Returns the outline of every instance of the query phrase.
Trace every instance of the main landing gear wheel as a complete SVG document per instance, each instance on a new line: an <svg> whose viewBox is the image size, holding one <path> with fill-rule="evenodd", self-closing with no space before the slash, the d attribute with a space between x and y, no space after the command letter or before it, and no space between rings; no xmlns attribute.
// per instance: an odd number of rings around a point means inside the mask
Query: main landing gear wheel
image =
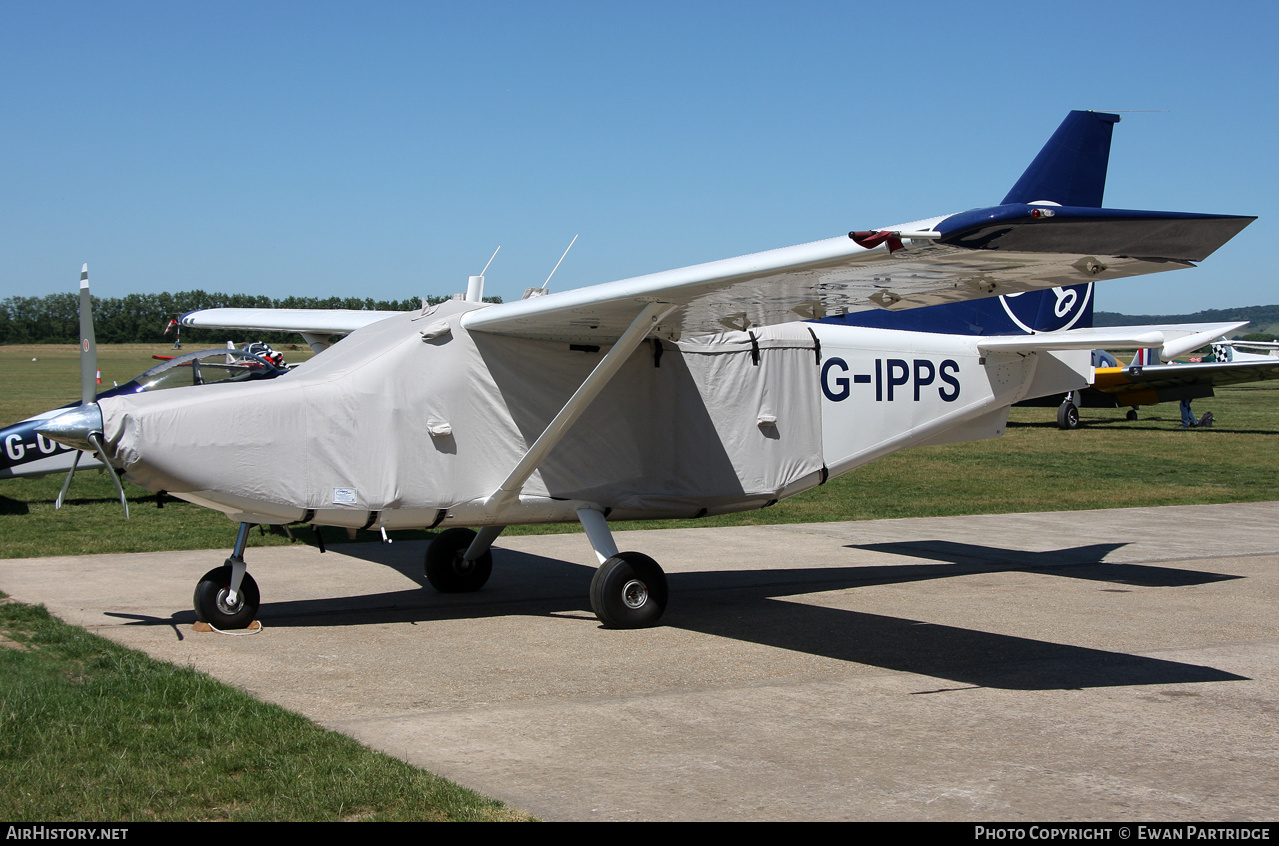
<svg viewBox="0 0 1279 846"><path fill-rule="evenodd" d="M232 577L232 566L225 565L207 572L196 586L193 601L197 619L217 629L223 630L244 629L253 622L260 604L260 594L258 586L250 574L245 573L235 603L228 603L227 599Z"/></svg>
<svg viewBox="0 0 1279 846"><path fill-rule="evenodd" d="M1078 428L1080 424L1078 408L1072 403L1067 401L1062 403L1058 410L1057 421L1059 428L1065 430L1072 430Z"/></svg>
<svg viewBox="0 0 1279 846"><path fill-rule="evenodd" d="M463 556L476 536L476 532L463 528L451 528L437 535L428 546L425 556L425 574L427 579L436 590L445 593L473 592L482 588L489 578L492 570L492 550L486 550L476 561L467 561Z"/></svg>
<svg viewBox="0 0 1279 846"><path fill-rule="evenodd" d="M630 629L654 626L663 613L668 602L668 588L665 574L654 560L638 552L621 552L605 561L598 569L592 580L590 594L592 609L606 628Z"/></svg>
<svg viewBox="0 0 1279 846"><path fill-rule="evenodd" d="M1138 419L1138 411L1134 408L1127 411L1126 416L1127 421L1134 421Z"/></svg>

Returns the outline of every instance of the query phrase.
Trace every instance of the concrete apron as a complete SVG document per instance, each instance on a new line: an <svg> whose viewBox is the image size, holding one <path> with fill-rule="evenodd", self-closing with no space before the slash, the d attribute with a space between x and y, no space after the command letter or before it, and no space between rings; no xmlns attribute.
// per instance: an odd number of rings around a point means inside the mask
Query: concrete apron
<svg viewBox="0 0 1279 846"><path fill-rule="evenodd" d="M440 595L424 585L421 544L249 549L246 557L263 593L261 634L237 637L192 632L191 595L197 578L226 558L226 550L0 561L0 590L155 657L191 666L380 749L545 818L571 820L1226 820L1279 818L1279 502L734 528L618 532L618 548L646 552L669 573L672 599L662 627L637 631L604 631L589 610L588 586L596 562L583 534L498 539L492 581L475 595Z"/></svg>

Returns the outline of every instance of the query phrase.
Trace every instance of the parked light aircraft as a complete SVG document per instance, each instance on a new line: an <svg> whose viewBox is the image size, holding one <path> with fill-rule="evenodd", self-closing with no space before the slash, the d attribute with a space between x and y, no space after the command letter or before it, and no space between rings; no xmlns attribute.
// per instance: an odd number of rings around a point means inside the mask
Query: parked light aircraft
<svg viewBox="0 0 1279 846"><path fill-rule="evenodd" d="M1219 361L1263 361L1274 358L1279 358L1279 342L1273 341L1252 341L1240 339L1233 340L1223 337L1212 345L1214 360ZM1264 349L1265 353L1255 352L1245 352L1248 350L1260 351Z"/></svg>
<svg viewBox="0 0 1279 846"><path fill-rule="evenodd" d="M273 378L288 371L272 357L273 352L265 349L256 350L217 349L188 353L166 359L124 384L96 393L96 367L82 373L82 381L88 378L87 387L82 384L82 399L87 394L89 402L116 396L194 385L207 385L225 381L239 382ZM97 456L84 456L73 448L41 436L37 430L44 423L78 406L78 402L40 413L0 430L0 479L65 474L76 464L83 468L101 467ZM92 346L93 338L87 268L86 264L81 273L81 336Z"/></svg>
<svg viewBox="0 0 1279 846"><path fill-rule="evenodd" d="M1214 396L1217 387L1279 379L1279 359L1260 355L1243 357L1239 354L1214 356L1218 360L1162 363L1159 350L1144 350L1127 366L1096 367L1092 386L1067 399L1085 407L1130 407L1126 419L1137 420L1137 407L1163 402L1189 400ZM1059 424L1064 428L1073 428L1078 425L1077 410L1073 418L1063 425L1059 411ZM1234 351L1231 346L1218 343L1212 346ZM1245 322L1236 324L1229 331L1244 326Z"/></svg>
<svg viewBox="0 0 1279 846"><path fill-rule="evenodd" d="M40 430L46 437L103 454L135 484L222 511L241 525L231 557L196 585L196 614L216 627L245 627L256 614L261 595L243 560L250 525L306 522L347 527L444 529L425 551L426 578L441 591L476 591L490 578L493 540L509 524L580 521L600 564L590 588L591 607L606 627L632 628L656 624L669 600L664 571L647 555L617 549L608 521L702 515L762 508L902 448L1000 436L1012 402L1082 388L1091 378L1090 350L1105 343L1160 346L1161 333L1071 329L1026 336L989 337L856 327L802 321L872 309L892 311L1184 268L1205 258L1255 219L1247 216L1100 209L1114 115L1072 111L1001 204L725 260L496 305L481 303L478 294L365 325L282 379L256 384L105 398L58 417Z"/></svg>

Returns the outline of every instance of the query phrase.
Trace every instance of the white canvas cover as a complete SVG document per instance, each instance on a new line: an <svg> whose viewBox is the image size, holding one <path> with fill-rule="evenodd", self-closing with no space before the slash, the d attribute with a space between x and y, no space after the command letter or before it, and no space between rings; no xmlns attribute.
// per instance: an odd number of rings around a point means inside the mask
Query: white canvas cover
<svg viewBox="0 0 1279 846"><path fill-rule="evenodd" d="M208 386L102 400L105 436L132 482L177 494L216 490L237 498L319 511L387 512L397 509L441 509L484 498L492 493L608 350L464 331L459 318L480 304L450 301L429 312L394 317L354 333L332 349L277 380L242 385ZM590 501L621 515L642 509L686 517L748 501L768 502L789 484L822 469L816 345L805 325L789 324L680 342L651 340L642 343L525 486L524 495Z"/></svg>

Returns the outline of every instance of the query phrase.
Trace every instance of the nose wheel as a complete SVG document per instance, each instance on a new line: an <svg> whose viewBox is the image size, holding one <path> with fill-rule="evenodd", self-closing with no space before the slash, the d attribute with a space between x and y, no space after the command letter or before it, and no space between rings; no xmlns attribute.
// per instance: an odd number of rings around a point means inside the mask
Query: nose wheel
<svg viewBox="0 0 1279 846"><path fill-rule="evenodd" d="M245 573L234 600L229 599L233 571L231 565L224 565L207 572L198 583L194 592L193 603L197 618L215 628L223 630L243 629L249 626L255 618L260 604L259 589L251 575Z"/></svg>
<svg viewBox="0 0 1279 846"><path fill-rule="evenodd" d="M220 630L246 629L255 619L260 603L260 592L255 580L247 571L243 556L247 541L250 523L240 523L233 552L224 565L209 571L198 581L192 602L198 620Z"/></svg>

